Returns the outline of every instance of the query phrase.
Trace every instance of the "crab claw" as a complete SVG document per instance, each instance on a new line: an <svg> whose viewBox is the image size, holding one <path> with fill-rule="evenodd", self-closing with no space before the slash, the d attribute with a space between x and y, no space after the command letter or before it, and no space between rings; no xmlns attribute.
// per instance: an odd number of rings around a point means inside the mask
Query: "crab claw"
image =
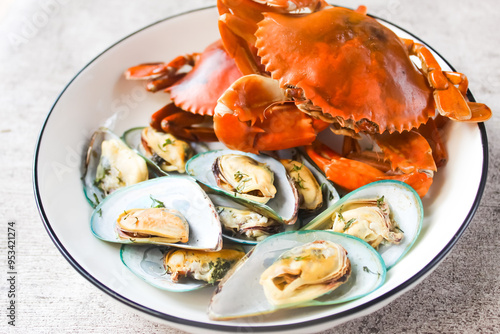
<svg viewBox="0 0 500 334"><path fill-rule="evenodd" d="M258 75L247 75L234 82L219 99L217 107L215 108L214 125L215 132L219 140L227 146L232 149L255 153L266 150L277 150L310 144L315 140L317 133L325 129L329 123L314 119L297 108L293 102L287 100L283 90L279 86L278 82L272 79Z"/></svg>
<svg viewBox="0 0 500 334"><path fill-rule="evenodd" d="M188 112L178 107L173 103L169 103L153 114L151 118L150 126L156 130L162 132L170 133L180 139L190 141L217 141L213 128L210 126L202 126L203 123L209 123L210 119L210 116L205 116Z"/></svg>
<svg viewBox="0 0 500 334"><path fill-rule="evenodd" d="M128 68L125 74L126 80L148 80L146 87L147 91L156 92L172 86L184 77L187 74L178 71L185 66L194 66L198 59L200 54L196 53L187 55L179 56L167 63L147 63L141 64Z"/></svg>
<svg viewBox="0 0 500 334"><path fill-rule="evenodd" d="M376 138L377 143L381 148L385 159L390 161L391 170L384 172L364 162L345 158L323 144L317 142L310 146L306 147L307 154L325 173L328 179L349 191L356 189L369 183L384 179L398 180L409 184L422 197L428 192L433 180L433 172L436 168L429 145L423 136L415 132L406 132L402 134L386 135Z"/></svg>
<svg viewBox="0 0 500 334"><path fill-rule="evenodd" d="M308 146L306 148L306 152L311 159L316 163L321 170L323 170L328 179L349 191L351 191L367 184L378 180L384 178L385 173L365 163L358 161L344 158L325 145L320 143L314 143L314 145Z"/></svg>
<svg viewBox="0 0 500 334"><path fill-rule="evenodd" d="M407 39L401 39L407 48L410 55L418 56L422 64L422 72L426 75L429 85L434 89L433 94L434 100L439 114L455 121L468 122L483 122L492 117L491 109L483 103L468 102L466 95L469 80L463 73L442 71L438 62L429 50L423 45Z"/></svg>

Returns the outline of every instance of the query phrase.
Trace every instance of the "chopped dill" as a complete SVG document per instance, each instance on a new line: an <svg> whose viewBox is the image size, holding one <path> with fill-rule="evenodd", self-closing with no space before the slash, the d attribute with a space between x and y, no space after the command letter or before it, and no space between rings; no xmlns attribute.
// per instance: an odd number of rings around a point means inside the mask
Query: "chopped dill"
<svg viewBox="0 0 500 334"><path fill-rule="evenodd" d="M152 197L152 195L150 195L150 198L153 202L151 206L153 208L165 208L165 207L164 203Z"/></svg>
<svg viewBox="0 0 500 334"><path fill-rule="evenodd" d="M384 196L380 197L382 198L377 199L377 207L380 208L381 208L381 207L384 203Z"/></svg>
<svg viewBox="0 0 500 334"><path fill-rule="evenodd" d="M174 144L175 142L176 141L169 138L168 137L162 145L162 147L164 147L168 145Z"/></svg>
<svg viewBox="0 0 500 334"><path fill-rule="evenodd" d="M235 180L238 182L240 182L245 176L248 177L248 175L239 171L237 171L234 175Z"/></svg>
<svg viewBox="0 0 500 334"><path fill-rule="evenodd" d="M367 266L363 266L363 271L371 274L375 274L379 276L380 276L380 273L371 271Z"/></svg>
<svg viewBox="0 0 500 334"><path fill-rule="evenodd" d="M209 261L209 267L212 272L210 276L210 280L208 282L209 284L213 284L220 280L224 277L231 267L233 261L227 261L220 258L218 258L216 262L211 261L210 263Z"/></svg>
<svg viewBox="0 0 500 334"><path fill-rule="evenodd" d="M346 222L344 227L343 230L344 231L345 231L351 226L354 221L357 221L355 220L357 219L353 218L351 219L347 222Z"/></svg>
<svg viewBox="0 0 500 334"><path fill-rule="evenodd" d="M245 187L245 183L253 179L249 177L241 180L240 180L236 188L235 187L236 192L241 193L242 193Z"/></svg>

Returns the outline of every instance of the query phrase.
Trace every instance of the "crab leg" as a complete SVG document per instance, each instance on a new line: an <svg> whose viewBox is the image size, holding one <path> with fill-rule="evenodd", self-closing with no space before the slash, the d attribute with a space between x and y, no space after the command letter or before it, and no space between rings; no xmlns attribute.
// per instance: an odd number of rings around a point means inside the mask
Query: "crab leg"
<svg viewBox="0 0 500 334"><path fill-rule="evenodd" d="M406 174L408 174L414 171L420 171L424 170L429 171L437 171L437 169L432 154L432 150L428 142L420 133L413 131L407 131L400 133L377 135L375 136L375 140L384 154L385 159L390 160L392 171L401 171Z"/></svg>
<svg viewBox="0 0 500 334"><path fill-rule="evenodd" d="M170 133L176 137L184 140L193 141L217 141L213 128L209 127L193 127L193 125L199 124L204 122L208 116L204 116L187 112L178 107L174 104L170 103L153 114L151 120L150 124L155 130Z"/></svg>
<svg viewBox="0 0 500 334"><path fill-rule="evenodd" d="M436 119L430 119L424 124L420 126L417 130L427 141L431 147L432 151L433 158L437 168L444 166L448 160L448 156L446 148L439 131L438 123L443 122L447 122L449 119L442 116L438 115Z"/></svg>
<svg viewBox="0 0 500 334"><path fill-rule="evenodd" d="M156 92L171 86L184 77L187 73L179 73L179 70L184 66L194 66L200 55L199 53L194 53L177 57L168 63L147 63L138 65L130 68L124 73L127 80L149 80L146 86L147 91Z"/></svg>
<svg viewBox="0 0 500 334"><path fill-rule="evenodd" d="M440 114L454 120L460 121L479 122L487 120L491 117L491 110L484 104L467 101L465 94L468 83L466 76L460 73L452 72L443 72L437 61L430 51L423 45L408 39L401 39L407 48L410 55L418 56L422 64L422 70L426 77L431 87L435 89L433 94L436 106Z"/></svg>
<svg viewBox="0 0 500 334"><path fill-rule="evenodd" d="M390 161L391 167L390 171L384 172L368 163L343 157L323 144L317 142L311 146L306 147L306 151L309 156L325 173L328 179L349 191L356 189L369 183L384 179L389 179L398 180L406 183L413 187L418 194L422 197L426 194L433 181L432 174L436 169L429 145L423 136L415 132L406 133L403 135L388 135L380 136L376 139L384 154L384 158Z"/></svg>
<svg viewBox="0 0 500 334"><path fill-rule="evenodd" d="M315 145L305 147L309 157L317 164L320 169L324 171L327 178L342 187L350 191L356 189L369 183L374 182L385 177L385 173L367 164L362 162L341 157L341 156L323 144L315 143Z"/></svg>

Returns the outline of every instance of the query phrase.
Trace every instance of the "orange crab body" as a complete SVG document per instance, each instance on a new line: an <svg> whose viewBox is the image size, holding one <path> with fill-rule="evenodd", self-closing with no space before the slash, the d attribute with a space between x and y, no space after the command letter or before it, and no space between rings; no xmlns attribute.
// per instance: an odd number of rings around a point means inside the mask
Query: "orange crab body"
<svg viewBox="0 0 500 334"><path fill-rule="evenodd" d="M280 103L293 102L299 110L315 118L330 123L333 132L358 138L360 133L371 134L382 151L378 153L383 158L363 161L369 154L360 153L362 160L351 159L339 155L321 145L315 144L307 149L310 156L327 174L330 179L349 190L382 178L397 179L411 184L422 197L429 189L436 166L444 164L447 157L434 120L437 115L456 121L482 122L491 117L491 111L486 105L468 101L466 94L468 83L466 76L460 73L443 71L431 52L422 45L400 37L376 20L366 15L366 7L362 6L355 11L330 5L322 0L259 1L245 0L218 0L220 33L225 47L245 77L256 74L274 79L285 92ZM256 123L239 116L238 120L252 126ZM270 108L276 101L261 101ZM238 92L243 97L249 91L241 88ZM411 56L419 57L420 62L414 62ZM228 141L239 138L227 136ZM240 115L235 108L232 115Z"/></svg>
<svg viewBox="0 0 500 334"><path fill-rule="evenodd" d="M426 79L410 60L405 45L393 32L372 18L352 10L334 7L306 15L285 15L274 13L266 13L264 20L258 23L259 28L256 33L258 53L268 72L284 86L292 86L302 89L304 97L312 102L311 110L320 108L323 118L351 127L356 131L381 133L386 130L399 132L417 127L435 114L432 91ZM286 38L273 38L273 36L286 36Z"/></svg>

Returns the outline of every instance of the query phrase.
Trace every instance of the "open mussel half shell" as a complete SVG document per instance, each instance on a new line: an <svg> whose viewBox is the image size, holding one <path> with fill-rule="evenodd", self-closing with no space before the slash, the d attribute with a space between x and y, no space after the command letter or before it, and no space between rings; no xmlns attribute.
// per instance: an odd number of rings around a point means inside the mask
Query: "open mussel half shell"
<svg viewBox="0 0 500 334"><path fill-rule="evenodd" d="M147 283L159 289L174 292L183 292L196 290L216 283L227 271L232 263L244 255L243 249L234 247L230 249L225 248L218 252L207 252L204 254L200 251L185 250L172 247L152 245L122 245L120 253L121 260L130 271ZM203 256L191 266L193 270L199 270L202 274L214 276L214 282L209 282L205 280L196 279L189 276L176 280L166 266L166 256L175 252L189 252L195 255L199 253L206 256Z"/></svg>
<svg viewBox="0 0 500 334"><path fill-rule="evenodd" d="M149 243L165 245L171 245L181 248L214 251L221 250L222 244L221 227L216 210L208 196L192 178L185 176L165 176L140 183L117 191L110 195L96 207L91 217L91 230L95 236L105 241L117 243ZM124 213L136 209L143 209L148 210L163 207L167 209L179 221L183 219L188 223L189 234L188 241L174 243L166 241L160 237L139 231L136 235L129 233L130 237L124 238L117 227L117 221ZM148 226L152 226L152 231L159 221L146 217ZM139 226L143 224L137 220Z"/></svg>
<svg viewBox="0 0 500 334"><path fill-rule="evenodd" d="M299 217L302 225L306 225L319 214L337 202L340 198L339 194L331 181L328 180L324 174L299 151L292 149L278 152L280 155L282 163L288 162L289 165L287 169L291 178L296 185L299 195L299 203L300 205L301 190L307 191L309 189L301 189L315 186L316 185L309 185L307 181L309 172L319 186L322 194L322 200L321 205L317 206L313 209L303 208L299 208Z"/></svg>
<svg viewBox="0 0 500 334"><path fill-rule="evenodd" d="M186 279L181 283L172 281L164 266L164 255L168 248L164 246L148 245L122 245L120 253L121 260L127 268L137 276L142 279L147 283L159 289L176 292L183 292L196 290L208 285L209 283L193 279Z"/></svg>
<svg viewBox="0 0 500 334"><path fill-rule="evenodd" d="M333 221L341 219L344 223L343 233L359 234L370 235L371 240L374 234L387 232L393 240L385 241L375 246L385 262L388 269L392 267L407 253L418 237L422 226L424 213L422 203L417 193L409 186L403 182L390 180L382 180L367 185L349 193L315 218L308 224L301 229L306 230L329 230L333 228ZM373 210L362 210L371 207L375 209L379 206L382 211L382 215L388 214L390 219L390 229L383 231L374 225L366 234L365 227L355 227L356 222L370 224L369 217L373 215ZM352 217L344 211L353 206L359 207L360 218ZM388 213L382 205L388 205ZM349 232L356 230L361 232ZM343 211L346 217L342 216Z"/></svg>
<svg viewBox="0 0 500 334"><path fill-rule="evenodd" d="M224 145L219 142L188 142L175 138L173 135L159 132L149 127L135 127L124 132L122 136L124 142L132 149L145 159L149 166L159 175L167 175L173 173L184 173L186 161L195 154L211 150L224 148ZM146 141L145 137L149 138L149 145L154 147L145 148ZM170 160L169 164L166 160ZM158 152L156 155L154 151Z"/></svg>
<svg viewBox="0 0 500 334"><path fill-rule="evenodd" d="M186 169L187 173L214 191L229 197L235 201L251 207L257 212L265 216L287 224L294 224L297 218L298 204L298 194L296 189L282 164L272 157L231 150L218 150L201 153L190 159L186 165ZM235 191L229 191L218 186L216 177L213 172L212 167L218 158L230 155L237 155L249 157L260 164L265 164L269 170L273 173L273 184L276 190L274 197L268 200L266 204L261 203L252 200ZM241 182L245 181L248 177L242 173ZM236 171L235 177L238 176Z"/></svg>
<svg viewBox="0 0 500 334"><path fill-rule="evenodd" d="M241 260L237 263L220 283L211 300L208 311L209 317L213 320L228 320L237 318L261 315L277 311L281 309L338 304L364 297L378 288L384 283L386 275L386 267L380 255L370 246L360 239L348 235L327 231L296 231L282 233L269 237L257 245ZM339 245L346 251L350 265L350 277L342 284L333 290L312 299L275 305L269 301L265 294L264 288L260 283L262 275L267 269L276 263L291 250L311 243L323 242L329 242ZM238 296L236 303L234 297ZM301 260L307 260L304 256Z"/></svg>
<svg viewBox="0 0 500 334"><path fill-rule="evenodd" d="M223 237L233 242L248 245L255 245L271 235L286 231L296 230L299 224L287 225L254 211L251 205L244 203L237 203L230 197L213 192L207 192L217 211L221 222Z"/></svg>
<svg viewBox="0 0 500 334"><path fill-rule="evenodd" d="M149 178L149 173L145 160L132 150L115 134L106 128L100 127L92 136L89 144L85 161L85 167L82 179L85 195L90 204L95 207L107 196L118 189L144 181Z"/></svg>

